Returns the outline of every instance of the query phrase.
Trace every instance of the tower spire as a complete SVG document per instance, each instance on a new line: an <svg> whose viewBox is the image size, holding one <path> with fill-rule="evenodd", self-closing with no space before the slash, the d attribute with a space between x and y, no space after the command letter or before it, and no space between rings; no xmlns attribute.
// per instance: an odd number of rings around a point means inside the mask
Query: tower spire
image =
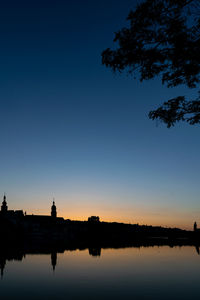
<svg viewBox="0 0 200 300"><path fill-rule="evenodd" d="M57 213L55 204L55 200L53 197L53 204L51 208L51 215L54 219L55 218L57 217Z"/></svg>
<svg viewBox="0 0 200 300"><path fill-rule="evenodd" d="M6 213L8 209L7 203L6 200L6 195L4 192L3 201L1 207L1 211L2 213Z"/></svg>

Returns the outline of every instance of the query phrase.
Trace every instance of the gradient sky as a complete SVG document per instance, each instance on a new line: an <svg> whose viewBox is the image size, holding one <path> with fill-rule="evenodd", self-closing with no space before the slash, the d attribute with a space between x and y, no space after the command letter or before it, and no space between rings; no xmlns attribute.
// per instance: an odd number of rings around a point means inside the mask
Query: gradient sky
<svg viewBox="0 0 200 300"><path fill-rule="evenodd" d="M179 95L191 95L195 91L188 90L183 86L176 89L168 89L161 85L159 78L154 80L142 83L124 74L115 74L101 64L101 53L105 48L113 46L114 32L127 25L126 18L130 9L134 7L135 1L128 0L118 1L111 0L103 1L85 0L11 1L0 2L0 141L0 195L6 191L9 209L23 209L28 213L49 214L52 198L56 200L58 215L66 218L86 220L90 215L99 215L102 220L191 228L195 220L200 222L200 192L199 175L200 165L199 154L200 150L199 127L180 124L173 128L169 129L148 119L148 112L170 98Z"/></svg>

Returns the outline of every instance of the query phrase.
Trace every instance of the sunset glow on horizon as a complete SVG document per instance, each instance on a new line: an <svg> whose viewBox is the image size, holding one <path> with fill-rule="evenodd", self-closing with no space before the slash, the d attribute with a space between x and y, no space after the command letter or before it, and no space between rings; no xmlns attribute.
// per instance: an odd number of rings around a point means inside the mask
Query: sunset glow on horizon
<svg viewBox="0 0 200 300"><path fill-rule="evenodd" d="M100 217L100 220L106 222L113 222L146 225L169 227L175 227L188 230L192 230L193 228L194 219L198 221L198 211L196 214L188 208L185 208L185 213L183 210L179 211L179 208L174 206L170 208L169 205L165 204L157 206L152 206L152 201L148 205L140 204L135 201L135 205L131 203L123 205L122 206L118 200L118 203L113 200L115 204L109 203L102 199L102 204L92 201L73 199L73 201L60 199L57 202L55 198L55 202L57 209L57 216L76 221L87 221L89 216L95 215ZM21 209L27 214L42 215L50 215L52 203L53 199L47 200L33 201L21 200L18 204L18 199L11 199L7 198L7 202L10 209L16 210ZM21 202L22 206L19 206Z"/></svg>

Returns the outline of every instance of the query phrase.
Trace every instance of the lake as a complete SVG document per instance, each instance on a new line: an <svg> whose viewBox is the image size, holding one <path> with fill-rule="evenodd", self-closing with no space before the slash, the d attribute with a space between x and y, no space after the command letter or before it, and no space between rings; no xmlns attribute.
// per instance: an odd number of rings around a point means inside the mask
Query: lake
<svg viewBox="0 0 200 300"><path fill-rule="evenodd" d="M7 299L194 299L199 297L200 293L200 256L198 253L198 248L191 246L173 247L165 246L155 247L135 247L115 249L89 249L69 251L69 250L59 253L54 252L47 254L27 254L14 257L10 255L6 258L1 257L1 265L2 277L0 281L0 299L4 300Z"/></svg>

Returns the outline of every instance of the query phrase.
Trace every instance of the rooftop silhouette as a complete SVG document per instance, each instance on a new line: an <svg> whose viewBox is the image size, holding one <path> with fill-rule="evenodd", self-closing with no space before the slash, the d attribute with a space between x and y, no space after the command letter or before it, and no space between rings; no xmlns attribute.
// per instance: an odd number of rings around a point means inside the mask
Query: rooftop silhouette
<svg viewBox="0 0 200 300"><path fill-rule="evenodd" d="M102 222L98 216L92 216L88 218L88 221L73 221L57 216L57 209L54 199L53 201L49 215L29 215L23 212L23 210L9 210L8 208L6 196L4 194L0 214L0 230L1 238L4 243L10 243L11 241L16 244L21 243L24 241L33 242L37 244L37 241L42 241L47 244L52 243L64 243L83 244L87 243L91 255L95 255L99 256L100 252L98 244L109 243L115 243L119 244L130 243L130 244L134 241L140 241L156 239L158 240L167 239L172 242L176 241L181 243L183 239L192 243L200 240L200 231L197 227L197 223L195 222L193 231L188 231L177 228L167 228L159 226L152 226L133 224ZM55 262L55 257L51 260Z"/></svg>

